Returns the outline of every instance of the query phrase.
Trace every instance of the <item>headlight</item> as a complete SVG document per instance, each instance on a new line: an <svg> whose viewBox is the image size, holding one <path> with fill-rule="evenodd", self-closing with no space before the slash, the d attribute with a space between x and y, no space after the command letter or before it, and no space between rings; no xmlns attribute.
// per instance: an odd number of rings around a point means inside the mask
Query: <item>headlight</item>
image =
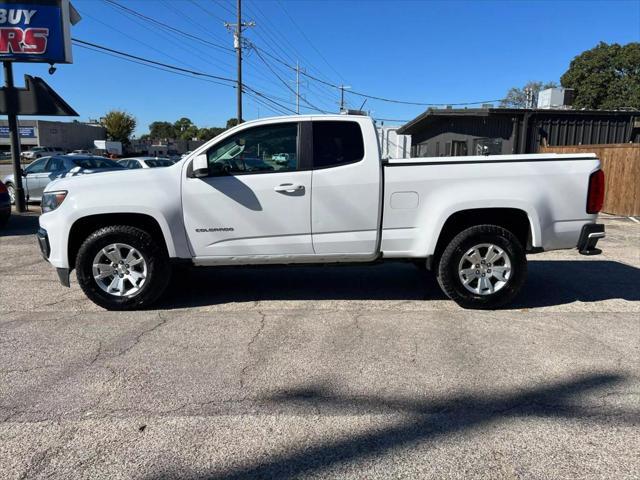
<svg viewBox="0 0 640 480"><path fill-rule="evenodd" d="M46 213L54 210L58 208L63 202L67 195L67 191L55 191L53 192L45 192L42 197L41 205L42 213Z"/></svg>

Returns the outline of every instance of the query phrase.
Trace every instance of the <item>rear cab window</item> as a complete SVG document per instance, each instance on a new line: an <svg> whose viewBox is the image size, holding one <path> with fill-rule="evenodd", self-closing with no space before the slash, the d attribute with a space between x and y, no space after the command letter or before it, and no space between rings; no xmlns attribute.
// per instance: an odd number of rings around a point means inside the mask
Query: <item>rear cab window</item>
<svg viewBox="0 0 640 480"><path fill-rule="evenodd" d="M364 157L364 146L362 130L359 123L351 121L313 121L313 161L314 169L324 168L344 165L361 161Z"/></svg>

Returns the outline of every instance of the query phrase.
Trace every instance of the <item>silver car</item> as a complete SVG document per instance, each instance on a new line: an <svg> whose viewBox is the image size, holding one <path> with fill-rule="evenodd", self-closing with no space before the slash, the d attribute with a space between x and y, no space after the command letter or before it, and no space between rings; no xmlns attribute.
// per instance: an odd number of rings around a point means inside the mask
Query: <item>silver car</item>
<svg viewBox="0 0 640 480"><path fill-rule="evenodd" d="M175 164L171 159L156 157L133 157L119 160L118 163L124 167L129 169L150 168L165 167L170 166Z"/></svg>
<svg viewBox="0 0 640 480"><path fill-rule="evenodd" d="M121 170L125 168L110 159L96 156L68 155L60 155L58 156L44 157L34 161L23 170L23 184L26 200L30 202L40 202L44 190L48 183L59 178L115 170ZM9 175L4 178L12 205L15 202L15 186L14 175Z"/></svg>

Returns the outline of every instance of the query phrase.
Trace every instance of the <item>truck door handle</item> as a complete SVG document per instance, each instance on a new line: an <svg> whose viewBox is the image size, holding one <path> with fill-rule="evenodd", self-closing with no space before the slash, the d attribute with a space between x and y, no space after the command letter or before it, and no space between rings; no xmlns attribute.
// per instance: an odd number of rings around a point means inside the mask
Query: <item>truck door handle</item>
<svg viewBox="0 0 640 480"><path fill-rule="evenodd" d="M302 191L305 189L304 185L299 184L285 183L274 187L275 192L286 193L292 193Z"/></svg>

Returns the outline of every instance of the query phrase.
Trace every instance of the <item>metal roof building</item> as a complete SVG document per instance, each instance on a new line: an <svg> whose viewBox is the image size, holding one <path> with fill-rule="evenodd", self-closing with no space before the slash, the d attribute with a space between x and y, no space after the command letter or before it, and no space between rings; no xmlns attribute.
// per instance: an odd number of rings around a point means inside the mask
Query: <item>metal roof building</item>
<svg viewBox="0 0 640 480"><path fill-rule="evenodd" d="M624 111L556 109L528 109L484 108L480 109L430 109L400 128L397 133L412 135L412 156L426 156L430 157L493 154L536 153L541 145L554 146L640 142L640 110Z"/></svg>

